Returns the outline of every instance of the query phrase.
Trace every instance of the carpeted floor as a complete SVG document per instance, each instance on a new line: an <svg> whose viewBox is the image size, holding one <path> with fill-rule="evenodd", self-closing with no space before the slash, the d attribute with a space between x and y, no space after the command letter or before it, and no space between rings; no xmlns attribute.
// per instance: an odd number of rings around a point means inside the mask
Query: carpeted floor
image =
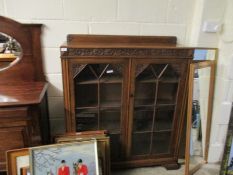
<svg viewBox="0 0 233 175"><path fill-rule="evenodd" d="M184 175L184 166L183 166L178 170L171 170L167 171L165 168L161 167L155 167L139 168L126 170L113 172L112 171L111 175L147 175ZM214 164L207 164L203 166L199 171L194 174L196 175L218 175L219 173L220 165Z"/></svg>

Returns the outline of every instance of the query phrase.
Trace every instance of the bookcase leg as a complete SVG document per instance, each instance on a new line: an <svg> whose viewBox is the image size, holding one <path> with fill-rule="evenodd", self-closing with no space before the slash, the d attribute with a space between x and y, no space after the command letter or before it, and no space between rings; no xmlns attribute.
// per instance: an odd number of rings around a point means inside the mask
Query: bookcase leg
<svg viewBox="0 0 233 175"><path fill-rule="evenodd" d="M164 167L168 170L176 170L180 168L180 164L178 163L169 163L171 164L166 164L162 166Z"/></svg>

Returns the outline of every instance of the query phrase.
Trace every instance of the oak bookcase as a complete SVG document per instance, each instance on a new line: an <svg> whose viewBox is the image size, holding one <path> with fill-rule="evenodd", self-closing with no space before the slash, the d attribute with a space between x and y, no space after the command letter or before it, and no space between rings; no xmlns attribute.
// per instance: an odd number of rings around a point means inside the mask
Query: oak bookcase
<svg viewBox="0 0 233 175"><path fill-rule="evenodd" d="M67 35L67 43L61 46L61 54L63 78L66 121L66 126L67 132L74 132L98 130L108 130L111 140L111 158L113 167L134 167L156 165L162 165L169 169L178 168L178 153L184 117L186 87L188 75L188 68L193 56L193 48L176 47L176 37L148 36L115 36L93 35Z"/></svg>

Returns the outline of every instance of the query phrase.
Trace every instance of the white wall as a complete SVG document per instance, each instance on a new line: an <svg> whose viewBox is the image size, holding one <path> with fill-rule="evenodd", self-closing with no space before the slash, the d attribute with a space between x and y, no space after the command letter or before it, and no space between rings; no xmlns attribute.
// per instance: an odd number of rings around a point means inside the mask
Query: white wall
<svg viewBox="0 0 233 175"><path fill-rule="evenodd" d="M233 79L228 76L233 74L232 72L233 68L233 64L230 64L233 59L233 0L226 0L225 5L224 12L221 20L223 24L223 28L222 32L218 34L219 40L218 44L219 52L217 71L216 78L216 85L213 116L212 128L210 148L210 154L209 161L213 162L217 162L222 160L222 154L223 154L227 131L229 120L233 99Z"/></svg>
<svg viewBox="0 0 233 175"><path fill-rule="evenodd" d="M213 123L210 150L210 162L220 161L225 139L226 128L228 121L229 103L233 98L233 86L232 81L227 77L227 73L230 55L232 54L233 44L224 42L224 35L227 40L232 33L232 18L233 9L231 0L140 0L44 0L0 0L0 14L14 19L21 22L30 23L43 23L45 26L42 38L43 42L44 62L44 66L47 78L50 84L49 89L49 107L52 133L55 134L64 131L64 122L63 99L61 69L59 47L66 39L66 35L71 33L84 34L112 34L135 35L174 35L178 37L179 44L189 43L193 46L219 47L220 54L218 67L213 119ZM227 26L223 34L209 33L202 32L202 25L205 20L214 21L223 21ZM229 4L226 9L226 2Z"/></svg>
<svg viewBox="0 0 233 175"><path fill-rule="evenodd" d="M211 140L210 139L209 159L208 161L213 163L221 161L225 143L227 128L228 128L229 118L231 110L231 104L233 100L233 81L229 78L228 74L233 70L233 64L230 66L230 58L233 53L233 15L233 2L230 0L196 0L195 2L192 23L193 24L188 26L190 27L189 32L190 35L189 44L194 46L215 47L219 48L218 61L217 68L215 89L214 100L214 106L212 119ZM205 21L211 21L218 22L223 24L223 29L221 32L213 33L207 33L202 31L203 25Z"/></svg>

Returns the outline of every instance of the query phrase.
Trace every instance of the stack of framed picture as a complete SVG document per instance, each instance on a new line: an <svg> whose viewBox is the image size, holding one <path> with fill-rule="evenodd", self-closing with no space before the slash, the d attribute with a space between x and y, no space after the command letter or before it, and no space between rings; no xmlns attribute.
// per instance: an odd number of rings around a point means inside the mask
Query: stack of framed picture
<svg viewBox="0 0 233 175"><path fill-rule="evenodd" d="M67 134L59 136L55 139L56 144L22 149L12 150L7 152L7 165L8 175L69 175L73 174L80 175L110 175L110 170L109 143L109 138L101 131L96 132L91 132Z"/></svg>
<svg viewBox="0 0 233 175"><path fill-rule="evenodd" d="M220 175L233 175L233 106L232 104L232 109L230 119L228 130L226 141L224 154L223 157L221 168Z"/></svg>

